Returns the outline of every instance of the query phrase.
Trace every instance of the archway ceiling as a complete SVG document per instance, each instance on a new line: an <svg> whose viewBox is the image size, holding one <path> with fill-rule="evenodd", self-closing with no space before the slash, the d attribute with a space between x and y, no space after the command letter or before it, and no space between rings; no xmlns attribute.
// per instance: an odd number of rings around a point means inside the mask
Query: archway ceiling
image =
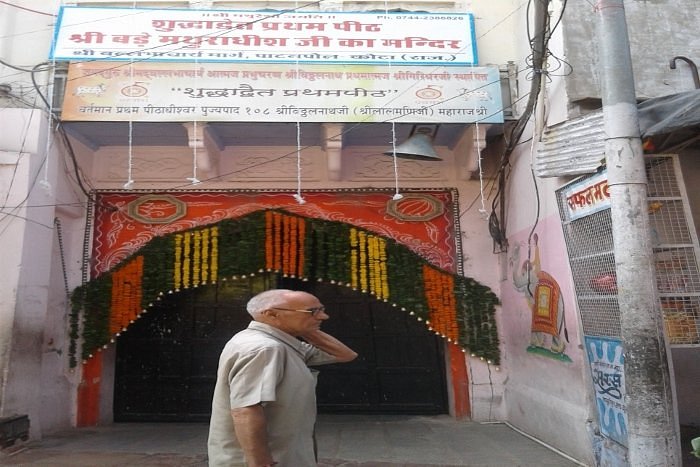
<svg viewBox="0 0 700 467"><path fill-rule="evenodd" d="M207 130L222 150L229 146L285 146L296 145L296 123L260 122L207 122ZM69 135L93 150L108 146L127 146L129 139L129 122L64 122L63 125ZM181 122L132 122L132 146L188 146L188 134ZM367 124L345 123L343 132L343 146L389 146L391 139L391 123L375 123ZM436 134L434 145L453 148L469 125L463 124L441 124ZM302 146L323 146L322 123L302 123L301 140ZM413 124L409 123L396 123L395 128L398 143L408 139ZM501 131L502 125L492 125L489 133Z"/></svg>

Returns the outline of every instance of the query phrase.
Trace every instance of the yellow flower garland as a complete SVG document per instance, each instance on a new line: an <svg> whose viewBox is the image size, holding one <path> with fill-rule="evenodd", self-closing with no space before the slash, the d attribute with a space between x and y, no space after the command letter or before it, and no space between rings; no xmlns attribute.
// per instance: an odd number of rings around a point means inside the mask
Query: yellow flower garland
<svg viewBox="0 0 700 467"><path fill-rule="evenodd" d="M389 299L388 271L386 247L386 240L381 237L358 230L350 227L349 232L350 260L350 285L355 289L359 288L373 294L380 299Z"/></svg>
<svg viewBox="0 0 700 467"><path fill-rule="evenodd" d="M209 268L210 264L209 253L209 240L210 242L209 234L210 230L205 228L202 232L202 244L201 255L202 259L201 270L201 279L203 284L206 284L209 278Z"/></svg>
<svg viewBox="0 0 700 467"><path fill-rule="evenodd" d="M218 276L218 239L219 227L212 227L211 230L211 280L212 283L216 283Z"/></svg>
<svg viewBox="0 0 700 467"><path fill-rule="evenodd" d="M182 246L183 234L176 234L175 237L174 267L173 270L173 285L176 290L180 289L182 282L181 276L182 260Z"/></svg>
<svg viewBox="0 0 700 467"><path fill-rule="evenodd" d="M350 279L351 287L357 289L359 284L358 280L359 260L359 256L357 248L358 246L358 233L355 228L351 228L349 233L350 237L351 256L350 259Z"/></svg>
<svg viewBox="0 0 700 467"><path fill-rule="evenodd" d="M193 234L193 242L194 250L193 259L192 278L192 282L195 287L199 285L201 280L201 232L196 230Z"/></svg>
<svg viewBox="0 0 700 467"><path fill-rule="evenodd" d="M189 288L190 282L190 277L191 265L190 258L191 246L191 242L192 232L185 232L183 242L182 280L183 288Z"/></svg>

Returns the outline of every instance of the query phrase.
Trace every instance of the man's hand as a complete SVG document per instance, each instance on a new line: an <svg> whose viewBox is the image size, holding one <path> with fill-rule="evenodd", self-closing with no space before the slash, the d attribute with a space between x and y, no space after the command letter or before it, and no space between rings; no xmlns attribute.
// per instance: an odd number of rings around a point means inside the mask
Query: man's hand
<svg viewBox="0 0 700 467"><path fill-rule="evenodd" d="M340 362L348 362L354 360L358 355L357 353L334 337L320 330L315 330L301 336L305 341L335 357Z"/></svg>
<svg viewBox="0 0 700 467"><path fill-rule="evenodd" d="M267 426L264 408L258 404L251 406L232 409L231 413L233 420L235 433L243 451L249 467L256 467L276 465L268 449L267 430Z"/></svg>

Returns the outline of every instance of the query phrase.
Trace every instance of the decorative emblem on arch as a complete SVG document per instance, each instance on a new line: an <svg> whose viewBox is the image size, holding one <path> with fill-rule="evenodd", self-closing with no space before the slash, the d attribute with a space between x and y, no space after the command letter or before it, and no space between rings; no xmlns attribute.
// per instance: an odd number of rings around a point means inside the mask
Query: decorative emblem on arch
<svg viewBox="0 0 700 467"><path fill-rule="evenodd" d="M428 221L443 214L444 208L441 202L431 195L418 193L406 193L398 200L392 199L387 202L387 214L400 220L416 222Z"/></svg>
<svg viewBox="0 0 700 467"><path fill-rule="evenodd" d="M185 216L187 208L186 203L170 195L146 195L138 198L128 204L127 210L129 217L146 224L164 224L173 222Z"/></svg>
<svg viewBox="0 0 700 467"><path fill-rule="evenodd" d="M477 356L497 365L500 359L495 318L496 295L487 287L470 278L454 274L434 266L405 246L391 239L346 223L303 217L279 210L263 210L238 218L157 237L112 269L73 291L72 296L70 366L77 365L77 342L82 339L81 357L85 362L128 329L130 325L165 295L177 293L181 290L254 275L270 273L329 283L366 293L400 308L424 323L428 329Z"/></svg>

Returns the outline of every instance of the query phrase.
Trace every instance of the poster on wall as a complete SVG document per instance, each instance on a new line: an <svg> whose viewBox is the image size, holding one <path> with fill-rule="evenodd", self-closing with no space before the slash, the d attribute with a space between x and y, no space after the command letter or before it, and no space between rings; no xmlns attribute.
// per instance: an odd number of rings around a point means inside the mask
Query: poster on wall
<svg viewBox="0 0 700 467"><path fill-rule="evenodd" d="M503 123L503 117L499 69L492 67L473 67L457 68L320 65L294 66L282 64L234 64L138 63L119 66L106 62L78 62L70 65L61 116L64 121L189 121L195 119L206 121L349 122L373 123L387 121L421 123Z"/></svg>
<svg viewBox="0 0 700 467"><path fill-rule="evenodd" d="M622 445L627 447L627 413L624 401L625 394L624 365L624 356L622 342L618 339L599 337L585 336L586 349L589 360L599 420L600 431L602 435L615 441Z"/></svg>
<svg viewBox="0 0 700 467"><path fill-rule="evenodd" d="M50 53L52 60L82 60L200 62L291 63L380 64L412 65L433 64L456 66L477 64L472 14L393 12L250 11L215 9L92 8L63 6L60 10L55 28L55 38Z"/></svg>

